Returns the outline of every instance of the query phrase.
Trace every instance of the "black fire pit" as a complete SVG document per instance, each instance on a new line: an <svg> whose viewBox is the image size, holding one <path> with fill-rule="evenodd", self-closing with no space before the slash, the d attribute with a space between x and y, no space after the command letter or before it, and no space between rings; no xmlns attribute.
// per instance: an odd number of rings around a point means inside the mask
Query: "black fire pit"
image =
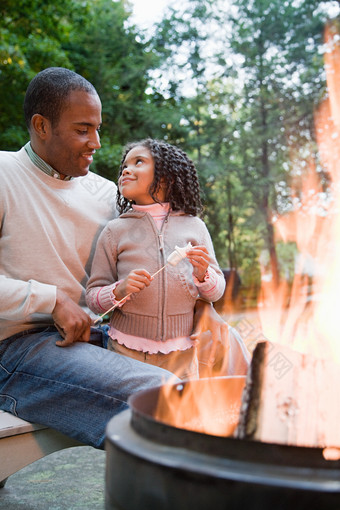
<svg viewBox="0 0 340 510"><path fill-rule="evenodd" d="M218 378L188 382L172 386L165 402L163 395L164 386L135 394L129 401L131 409L120 414L111 420L107 427L106 510L271 510L295 508L299 510L340 510L340 461L325 461L322 449L270 444L238 439L205 432L202 423L201 408L206 402L214 422L225 422L230 434L235 425L245 378ZM178 408L181 400L192 388L198 396L189 415L182 411L183 428L174 425L171 417L166 424L164 410L172 400ZM223 410L221 403L221 394L224 395Z"/></svg>

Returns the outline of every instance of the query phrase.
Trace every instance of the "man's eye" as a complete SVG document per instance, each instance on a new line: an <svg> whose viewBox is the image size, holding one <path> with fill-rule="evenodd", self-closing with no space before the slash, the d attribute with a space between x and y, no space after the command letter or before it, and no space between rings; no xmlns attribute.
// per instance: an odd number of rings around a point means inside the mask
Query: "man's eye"
<svg viewBox="0 0 340 510"><path fill-rule="evenodd" d="M82 135L86 135L87 134L87 130L78 130L78 132L77 130L78 134Z"/></svg>

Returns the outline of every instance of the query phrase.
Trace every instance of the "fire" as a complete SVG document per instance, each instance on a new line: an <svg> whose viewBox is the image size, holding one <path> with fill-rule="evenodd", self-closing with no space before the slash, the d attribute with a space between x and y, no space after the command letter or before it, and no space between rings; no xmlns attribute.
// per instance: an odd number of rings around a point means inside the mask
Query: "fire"
<svg viewBox="0 0 340 510"><path fill-rule="evenodd" d="M293 196L294 210L286 216L278 219L275 224L278 236L284 241L295 241L298 253L294 280L290 291L286 282L281 283L278 290L267 284L263 286L261 304L259 311L264 335L271 341L290 346L299 351L312 354L319 358L330 358L340 362L339 321L338 300L340 285L340 219L339 215L340 193L340 61L340 39L333 24L328 24L325 31L325 66L327 79L328 95L320 105L315 113L315 130L321 164L332 180L328 194L322 191L314 160L310 160L308 171L298 191L299 198Z"/></svg>
<svg viewBox="0 0 340 510"><path fill-rule="evenodd" d="M155 417L159 421L164 422L178 428L219 436L232 436L238 423L242 394L245 383L245 376L204 379L183 382L182 384L174 385L169 384L161 387Z"/></svg>
<svg viewBox="0 0 340 510"><path fill-rule="evenodd" d="M274 225L279 238L286 242L295 242L298 254L293 282L282 281L278 287L264 273L261 297L258 307L263 336L279 347L283 345L293 352L311 355L310 365L318 367L307 373L313 383L314 371L322 373L323 362L327 358L340 364L340 341L339 337L340 309L339 305L340 281L340 117L340 37L330 23L325 30L325 66L327 78L328 94L315 113L315 130L321 164L332 180L326 193L322 188L314 159L310 159L306 175L294 183L293 211L277 220ZM162 387L155 418L172 426L220 436L232 436L238 424L241 408L241 400L245 382L244 378L211 377L178 385L166 385ZM282 424L285 416L291 417L293 407L302 411L293 413L303 422L303 426L296 429L303 436L309 422L316 426L314 401L316 396L311 394L312 384L305 380L304 387L308 394L296 407L290 395L281 402L276 423ZM329 388L326 383L319 394L322 398L318 404L326 423L323 426L328 439L324 441L326 445L339 446L337 435L333 436L333 425L339 420L328 417L337 410L337 399L334 393L335 403L331 404L328 398ZM324 449L324 458L338 458L339 449ZM339 365L335 364L333 379L337 377ZM227 387L217 382L228 379ZM272 401L274 406L279 395L275 394ZM304 438L300 436L297 444L303 444ZM294 393L294 382L290 388ZM269 419L268 428L273 423ZM301 361L304 368L307 362ZM300 373L299 367L294 368Z"/></svg>

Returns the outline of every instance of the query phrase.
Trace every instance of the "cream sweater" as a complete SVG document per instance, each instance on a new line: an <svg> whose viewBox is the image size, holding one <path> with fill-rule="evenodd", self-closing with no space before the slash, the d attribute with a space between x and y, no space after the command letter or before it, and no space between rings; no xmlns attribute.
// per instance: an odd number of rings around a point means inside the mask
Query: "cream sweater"
<svg viewBox="0 0 340 510"><path fill-rule="evenodd" d="M85 308L85 287L88 279L96 242L100 233L109 220L115 217L115 184L91 172L84 176L65 181L48 176L35 166L23 148L17 152L0 152L0 340L24 330L47 325L52 323L51 313L55 305L57 287L61 288L77 303Z"/></svg>

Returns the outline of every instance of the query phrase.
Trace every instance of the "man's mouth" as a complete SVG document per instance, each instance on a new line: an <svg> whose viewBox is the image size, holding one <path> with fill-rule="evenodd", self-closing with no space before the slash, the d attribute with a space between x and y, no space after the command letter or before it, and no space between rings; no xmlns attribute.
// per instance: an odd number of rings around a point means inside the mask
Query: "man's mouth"
<svg viewBox="0 0 340 510"><path fill-rule="evenodd" d="M82 157L85 159L90 163L94 162L93 161L93 156L95 152L94 150L93 152L89 153L84 153L83 152Z"/></svg>

